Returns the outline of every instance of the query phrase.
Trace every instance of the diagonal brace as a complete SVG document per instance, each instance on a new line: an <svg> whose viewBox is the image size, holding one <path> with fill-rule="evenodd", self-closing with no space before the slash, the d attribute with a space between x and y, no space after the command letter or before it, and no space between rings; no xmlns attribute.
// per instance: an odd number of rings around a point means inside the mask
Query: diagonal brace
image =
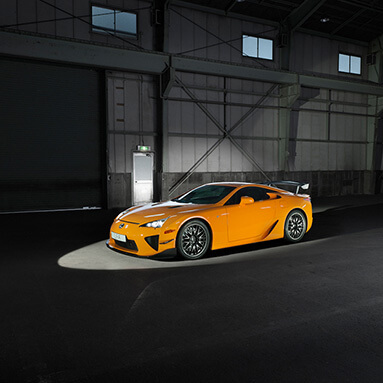
<svg viewBox="0 0 383 383"><path fill-rule="evenodd" d="M220 123L209 111L198 99L186 86L179 78L178 76L175 76L175 80L182 88L185 92L196 104L206 115L214 124L219 130L221 130L224 135L226 135L226 130L222 127Z"/></svg>
<svg viewBox="0 0 383 383"><path fill-rule="evenodd" d="M255 167L259 169L263 176L271 182L270 178L265 173L257 162L230 134L233 131L248 118L249 118L254 111L258 109L261 104L267 99L277 86L277 84L273 84L264 96L243 116L227 131L219 122L197 98L176 75L175 80L182 88L185 92L218 128L223 134L223 136L183 175L169 190L169 195L173 194L192 174L205 159L222 143L225 138L228 138L230 141Z"/></svg>

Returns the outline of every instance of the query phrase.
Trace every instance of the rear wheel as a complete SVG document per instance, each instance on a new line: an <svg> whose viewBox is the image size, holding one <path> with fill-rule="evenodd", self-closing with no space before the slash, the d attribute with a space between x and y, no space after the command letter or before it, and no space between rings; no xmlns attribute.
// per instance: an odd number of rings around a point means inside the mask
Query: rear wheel
<svg viewBox="0 0 383 383"><path fill-rule="evenodd" d="M180 230L178 234L176 243L178 252L185 258L193 260L198 259L204 256L209 248L211 238L209 230L206 224L201 221L197 220L191 220L184 225Z"/></svg>
<svg viewBox="0 0 383 383"><path fill-rule="evenodd" d="M287 241L292 242L297 242L302 239L306 232L307 225L305 216L303 212L299 210L292 210L288 215L285 222L284 233L284 237Z"/></svg>

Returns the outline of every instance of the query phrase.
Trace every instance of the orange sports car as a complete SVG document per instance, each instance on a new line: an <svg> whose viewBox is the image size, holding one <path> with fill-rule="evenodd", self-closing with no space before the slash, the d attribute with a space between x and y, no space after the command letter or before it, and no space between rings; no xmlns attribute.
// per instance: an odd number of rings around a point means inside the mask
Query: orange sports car
<svg viewBox="0 0 383 383"><path fill-rule="evenodd" d="M194 260L203 257L207 251L252 243L284 238L290 242L299 242L312 225L312 208L309 194L299 194L300 189L307 190L310 185L289 181L258 184L227 182L204 184L170 201L131 207L117 216L110 229L110 237L106 244L109 248L123 252L145 257L154 256L161 253L176 251L185 258ZM285 188L294 187L294 192L275 187L279 185Z"/></svg>

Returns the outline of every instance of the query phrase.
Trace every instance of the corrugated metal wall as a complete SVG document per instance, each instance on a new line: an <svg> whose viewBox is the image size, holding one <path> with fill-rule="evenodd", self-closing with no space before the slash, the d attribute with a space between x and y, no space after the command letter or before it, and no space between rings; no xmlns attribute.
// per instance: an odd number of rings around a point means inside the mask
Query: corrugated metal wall
<svg viewBox="0 0 383 383"><path fill-rule="evenodd" d="M278 68L279 58L279 54L278 49L274 49L274 61L260 60L242 56L242 34L254 35L270 39L275 38L278 32L277 28L264 25L216 15L171 5L169 13L170 14L169 31L169 52L174 53L183 54L198 57L232 62L253 64L258 67Z"/></svg>
<svg viewBox="0 0 383 383"><path fill-rule="evenodd" d="M366 57L369 48L360 45L348 43L336 40L332 40L322 37L295 32L293 36L290 62L290 70L302 73L315 73L328 74L338 76L338 56L339 52L354 55ZM362 65L362 76L349 75L342 73L342 76L353 78L360 78L367 79L367 69L365 65Z"/></svg>
<svg viewBox="0 0 383 383"><path fill-rule="evenodd" d="M367 100L367 96L343 92L331 92L331 101L329 101L329 92L325 90L318 90L319 94L311 101L305 102L300 112L295 112L295 120L291 124L297 126L296 136L297 140L295 166L290 170L299 171L324 171L361 170L366 169L366 154ZM319 101L320 100L327 100L327 102ZM304 89L302 95L304 99Z"/></svg>
<svg viewBox="0 0 383 383"><path fill-rule="evenodd" d="M290 125L289 170L294 178L302 177L311 178L313 173L352 171L354 175L344 177L358 179L357 192L362 188L362 171L366 169L366 138L368 101L367 96L321 89L302 89L300 97L293 106ZM186 172L217 142L222 133L208 115L201 110L196 101L202 105L220 126L228 130L271 88L269 83L201 75L192 73L175 73L188 90L188 94L177 84L173 86L168 96L168 171L166 187L170 187ZM153 79L147 76L142 79L137 75L109 73L108 77L109 139L110 205L128 205L130 197L131 152L140 141L139 131L146 131L144 141L155 148L156 122L156 105ZM272 39L276 38L277 30L269 26L224 17L171 5L169 12L169 52L202 58L248 64L258 67L279 68L279 50L274 48L274 61L254 59L242 56L242 34L251 34ZM237 141L265 172L278 175L280 94L278 87L255 112L231 133ZM365 47L300 33L295 33L293 41L293 48L290 60L291 71L338 76L338 52L344 52L364 56L367 52ZM263 178L258 169L226 138L218 147L196 170L195 174L177 190L181 192L203 181L233 179L250 180ZM363 66L362 79L367 77L366 71ZM329 193L338 193L340 186ZM195 99L190 99L190 91Z"/></svg>
<svg viewBox="0 0 383 383"><path fill-rule="evenodd" d="M366 169L366 136L368 104L367 96L350 93L316 89L302 89L300 97L293 106L290 125L289 172L304 172L306 177L308 172L361 171ZM170 12L170 51L203 58L229 61L235 63L251 64L257 67L279 68L278 48L274 49L274 61L256 60L242 56L242 33L276 39L277 29L267 26L172 6ZM173 88L169 98L179 98L183 101L169 101L169 172L181 174L186 171L214 144L221 133L195 103L187 102L188 97L181 88ZM226 107L209 103L224 100L224 79L213 76L203 76L183 73L180 77L198 99L208 101L203 104L222 126L226 123L228 130L270 88L270 84L246 80L226 79ZM278 172L278 144L279 130L278 89L273 96L267 99L263 105L272 108L260 108L233 132L241 146L253 157L265 172ZM344 52L365 57L368 48L310 35L295 33L292 43L293 47L290 59L290 69L302 73L338 75L338 52ZM221 173L223 178L234 177L236 172L255 172L259 171L226 139L195 171L200 172ZM192 176L187 186L180 187L180 191L194 185ZM361 78L367 78L367 70L362 66L363 70ZM222 91L211 91L212 87ZM222 41L231 41L227 45ZM182 155L183 161L177 161Z"/></svg>
<svg viewBox="0 0 383 383"><path fill-rule="evenodd" d="M273 39L278 32L275 28L236 19L232 19L188 9L172 6L170 10L169 49L171 53L180 53L202 58L249 64L259 67L278 68L278 50L274 49L274 61L260 60L242 56L242 33ZM223 134L212 121L187 95L181 87L171 89L169 106L169 173L187 172ZM237 79L224 79L220 77L181 73L179 75L181 80L197 99L208 101L202 104L222 127L228 130L254 105L269 88L271 84ZM263 104L275 109L258 109L231 133L237 141L255 160L266 171L278 171L278 97L271 97ZM226 138L211 155L195 171L215 174L215 179L235 178L235 173L255 172L259 170ZM180 192L193 185L193 176L189 184L180 187ZM171 100L172 98L184 99L182 101ZM178 178L175 173L173 180Z"/></svg>
<svg viewBox="0 0 383 383"><path fill-rule="evenodd" d="M183 99L183 101L169 101L169 172L185 172L221 137L222 133L212 121L188 96L180 87L174 87L170 93L170 99L175 98ZM270 88L270 84L260 83L230 79L226 80L226 106L212 104L208 102L224 102L224 78L187 74L181 74L181 80L191 90L197 99L208 101L204 105L212 116L228 131L258 101L266 90ZM278 167L278 97L270 97L263 105L273 107L275 109L266 109L260 108L234 130L232 134L244 149L253 155L262 168L267 171L276 171ZM201 172L232 172L253 171L254 167L227 138L200 166L196 171ZM208 89L193 89L195 86ZM182 155L183 160L179 161Z"/></svg>

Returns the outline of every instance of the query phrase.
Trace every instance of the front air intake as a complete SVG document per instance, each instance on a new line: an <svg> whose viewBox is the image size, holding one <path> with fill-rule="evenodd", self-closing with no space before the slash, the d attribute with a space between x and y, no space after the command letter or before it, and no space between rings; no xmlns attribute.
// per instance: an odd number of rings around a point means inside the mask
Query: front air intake
<svg viewBox="0 0 383 383"><path fill-rule="evenodd" d="M154 250L158 251L159 243L159 235L153 235L155 236L150 236L145 238L145 240Z"/></svg>
<svg viewBox="0 0 383 383"><path fill-rule="evenodd" d="M129 250L138 251L137 245L136 245L135 241L127 239L126 242L124 242L116 240L115 241L118 246L125 248Z"/></svg>

